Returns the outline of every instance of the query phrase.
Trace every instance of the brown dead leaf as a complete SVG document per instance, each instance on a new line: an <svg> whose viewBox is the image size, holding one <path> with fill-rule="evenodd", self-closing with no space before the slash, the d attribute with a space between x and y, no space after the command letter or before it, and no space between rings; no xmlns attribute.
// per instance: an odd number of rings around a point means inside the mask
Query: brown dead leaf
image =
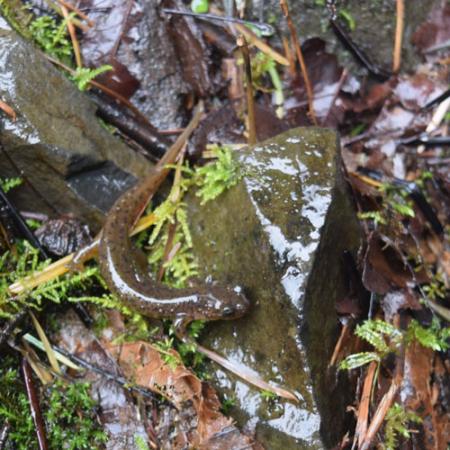
<svg viewBox="0 0 450 450"><path fill-rule="evenodd" d="M343 109L340 104L340 100L337 98L341 87L341 78L343 69L338 63L336 55L326 52L326 42L319 38L312 38L305 41L302 46L302 50L309 77L314 93L314 109L317 117L321 120L327 119L327 125L334 126L340 122L343 118ZM292 86L294 95L286 100L284 105L287 113L287 119L292 126L300 126L305 124L306 114L307 93L303 78L297 78L293 80Z"/></svg>
<svg viewBox="0 0 450 450"><path fill-rule="evenodd" d="M171 426L176 428L177 432L171 443L171 448L175 450L188 444L194 448L205 449L227 449L243 447L253 448L250 438L240 433L234 425L231 419L226 417L219 411L220 403L214 390L200 380L180 362L175 368L165 362L160 352L151 344L144 342L134 342L121 345L112 345L108 346L109 351L115 356L128 378L133 379L135 383L162 395L172 403L178 411L185 413L185 422L184 426L175 423ZM180 361L179 356L175 351L171 350L171 355ZM232 435L233 447L229 446Z"/></svg>
<svg viewBox="0 0 450 450"><path fill-rule="evenodd" d="M411 41L422 53L433 47L443 43L450 39L450 5L447 1L436 2L435 6L432 10L427 20L422 24L418 28L413 35Z"/></svg>
<svg viewBox="0 0 450 450"><path fill-rule="evenodd" d="M424 73L417 73L411 76L406 76L400 77L399 81L394 90L393 93L406 110L418 111L422 108L429 102L440 95L446 90L448 84L445 79L439 80Z"/></svg>
<svg viewBox="0 0 450 450"><path fill-rule="evenodd" d="M82 0L78 7L89 12L89 17L96 24L83 33L81 47L84 64L89 67L99 67L105 64L113 65L113 70L103 73L97 77L97 81L126 98L130 98L138 88L140 83L129 69L133 70L131 60L125 59L124 55L132 54L138 32L136 28L136 23L141 15L139 7L128 1L116 0ZM117 52L120 45L123 49L119 58Z"/></svg>
<svg viewBox="0 0 450 450"><path fill-rule="evenodd" d="M390 94L393 87L393 81L388 81L388 82L377 84L370 87L366 94L363 93L354 97L343 97L343 102L346 109L355 113L360 113L373 110L381 107L386 99Z"/></svg>
<svg viewBox="0 0 450 450"><path fill-rule="evenodd" d="M209 51L205 43L200 29L192 18L178 15L172 15L167 21L167 30L177 53L182 70L184 80L188 83L196 95L202 98L210 94L213 90L214 86L209 74ZM178 0L164 0L162 4L165 8L183 10L183 4Z"/></svg>
<svg viewBox="0 0 450 450"><path fill-rule="evenodd" d="M377 233L371 233L368 238L367 248L364 259L363 268L363 282L365 287L370 291L381 294L385 294L390 291L392 287L407 288L407 282L411 280L411 274L407 267L399 259L397 252L389 246L385 246L379 237Z"/></svg>

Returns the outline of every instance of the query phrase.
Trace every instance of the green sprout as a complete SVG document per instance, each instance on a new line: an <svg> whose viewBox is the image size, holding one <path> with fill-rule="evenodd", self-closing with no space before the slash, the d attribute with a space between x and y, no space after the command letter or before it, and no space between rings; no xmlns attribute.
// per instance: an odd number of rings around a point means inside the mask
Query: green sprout
<svg viewBox="0 0 450 450"><path fill-rule="evenodd" d="M401 436L408 440L411 436L411 430L407 429L408 422L421 423L422 419L412 412L407 412L402 406L397 403L395 403L388 411L385 418L385 440L382 446L385 450L395 450L398 446L398 436Z"/></svg>
<svg viewBox="0 0 450 450"><path fill-rule="evenodd" d="M73 75L71 75L71 79L75 82L79 90L83 91L86 90L90 82L99 75L108 71L114 70L111 65L103 65L94 69L82 67L78 67Z"/></svg>
<svg viewBox="0 0 450 450"><path fill-rule="evenodd" d="M0 186L2 190L6 193L16 187L22 184L22 179L18 177L13 177L15 178L0 178Z"/></svg>

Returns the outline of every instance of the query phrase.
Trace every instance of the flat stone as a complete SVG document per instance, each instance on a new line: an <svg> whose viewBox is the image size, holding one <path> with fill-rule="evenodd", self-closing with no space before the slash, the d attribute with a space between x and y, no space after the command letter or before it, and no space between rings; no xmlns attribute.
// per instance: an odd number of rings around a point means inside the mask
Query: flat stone
<svg viewBox="0 0 450 450"><path fill-rule="evenodd" d="M297 128L236 154L246 174L240 183L201 208L197 199L191 199L189 203L194 245L204 275L228 284L241 286L252 302L251 312L241 320L214 323L209 326L204 344L236 363L251 369L263 378L294 390L301 400L298 405L282 400L271 402L263 399L258 391L220 368L216 373L215 382L225 393L237 395L237 406L232 414L242 426L249 419L257 418L256 435L268 449L310 449L333 446L345 427L346 390L337 380L343 377L327 367L337 339L338 323L334 305L345 293L346 285L341 256L346 249L355 253L360 241L359 227L342 174L336 134L333 130L316 128Z"/></svg>
<svg viewBox="0 0 450 450"><path fill-rule="evenodd" d="M14 190L15 199L21 209L58 216L71 213L90 225L94 231L99 229L104 215L121 192L149 170L150 164L107 131L95 116L95 108L88 97L48 62L36 48L19 37L0 16L0 98L14 110L17 116L15 121L0 111L0 143L3 151L0 160L0 177L17 177L21 173L25 181L22 186Z"/></svg>

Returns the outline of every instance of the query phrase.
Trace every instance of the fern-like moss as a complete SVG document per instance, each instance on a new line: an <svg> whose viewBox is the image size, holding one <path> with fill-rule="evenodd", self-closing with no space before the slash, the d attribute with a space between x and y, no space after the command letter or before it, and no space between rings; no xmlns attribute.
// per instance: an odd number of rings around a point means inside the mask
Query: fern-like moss
<svg viewBox="0 0 450 450"><path fill-rule="evenodd" d="M381 447L387 450L395 450L398 446L398 437L401 436L406 439L410 439L411 432L408 428L408 423L413 422L418 424L422 422L421 418L411 412L406 411L402 406L397 403L395 403L389 410L386 415L385 422L385 440Z"/></svg>

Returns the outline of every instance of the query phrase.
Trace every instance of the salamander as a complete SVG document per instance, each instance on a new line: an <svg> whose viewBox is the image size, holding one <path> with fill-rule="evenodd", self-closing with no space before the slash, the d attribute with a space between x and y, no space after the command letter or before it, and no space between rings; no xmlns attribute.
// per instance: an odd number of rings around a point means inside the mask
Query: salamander
<svg viewBox="0 0 450 450"><path fill-rule="evenodd" d="M197 285L191 288L179 289L171 288L155 281L150 277L146 268L139 264L129 235L152 195L155 193L167 174L166 164L175 161L176 152L169 150L164 159L141 181L127 191L115 202L108 215L101 233L98 256L101 274L110 290L122 300L124 304L146 316L154 318L171 318L183 326L190 321L200 319L206 320L235 319L245 314L249 308L249 302L245 296L236 289L210 284Z"/></svg>

